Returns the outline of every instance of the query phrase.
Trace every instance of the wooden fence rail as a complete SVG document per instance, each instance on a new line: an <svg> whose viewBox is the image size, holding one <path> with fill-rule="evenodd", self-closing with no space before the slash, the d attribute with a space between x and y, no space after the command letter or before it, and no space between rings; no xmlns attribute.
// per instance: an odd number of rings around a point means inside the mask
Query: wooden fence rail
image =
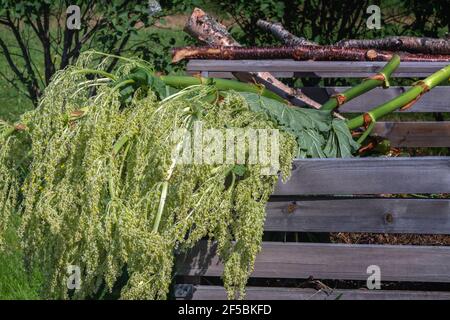
<svg viewBox="0 0 450 320"><path fill-rule="evenodd" d="M262 251L257 257L252 277L259 278L283 278L306 279L310 278L321 279L367 280L368 276L367 268L372 265L378 265L382 273L382 281L450 282L450 247L430 246L386 245L362 245L278 242L263 242ZM222 276L223 267L215 252L216 248L214 244L210 245L205 241L199 244L185 256L180 257L178 265L178 273L191 276Z"/></svg>
<svg viewBox="0 0 450 320"><path fill-rule="evenodd" d="M395 97L409 89L409 86L393 86L386 89L380 88L376 88L340 106L339 110L341 113L345 113L349 112L358 113L366 112L375 107ZM413 107L403 111L396 111L400 113L413 113L450 112L450 90L444 86L435 87L435 88L416 102ZM325 103L330 96L345 91L351 87L343 86L341 87L306 87L301 90L307 95L320 103Z"/></svg>
<svg viewBox="0 0 450 320"><path fill-rule="evenodd" d="M270 72L279 77L318 77L325 78L336 77L340 78L363 77L370 76L379 71L387 63L383 62L372 62L326 61L316 61L270 60L190 60L187 65L187 73L193 73L207 71L211 77L221 77L228 78L232 77L231 72L248 72L265 71ZM428 63L414 62L402 62L398 69L393 73L393 77L425 77L446 66L449 63L443 62L432 62Z"/></svg>
<svg viewBox="0 0 450 320"><path fill-rule="evenodd" d="M379 198L340 199L332 198L318 200L312 199L289 201L269 202L266 209L267 213L265 227L265 231L298 232L358 232L381 233L405 233L428 234L450 234L450 199L413 199Z"/></svg>
<svg viewBox="0 0 450 320"><path fill-rule="evenodd" d="M291 195L332 194L397 194L420 193L450 193L450 157L383 158L369 158L329 159L311 159L295 160L293 164L292 176L286 184L279 183L274 195L293 196Z"/></svg>
<svg viewBox="0 0 450 320"><path fill-rule="evenodd" d="M331 290L321 290L296 288L251 287L248 287L246 294L246 300L394 300L450 300L450 292L417 291L395 290L369 290L365 289L353 290L341 290L337 289ZM177 285L175 292L177 299L182 300L223 300L227 298L226 292L223 287L204 285Z"/></svg>

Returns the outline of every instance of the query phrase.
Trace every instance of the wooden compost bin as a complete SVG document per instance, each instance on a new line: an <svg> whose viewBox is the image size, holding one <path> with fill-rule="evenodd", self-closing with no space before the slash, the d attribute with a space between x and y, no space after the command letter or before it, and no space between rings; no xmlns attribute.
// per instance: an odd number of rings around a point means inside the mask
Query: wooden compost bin
<svg viewBox="0 0 450 320"><path fill-rule="evenodd" d="M450 234L450 199L416 198L385 198L379 194L425 194L450 193L450 157L417 157L332 159L295 160L291 179L284 185L280 183L275 192L275 199L268 203L265 230L284 232L340 232L395 233L446 235ZM253 277L257 278L367 280L367 266L378 265L381 271L381 281L440 283L450 283L450 246L377 245L283 242L264 242L262 251L257 258ZM242 71L250 72L267 71L278 77L364 78L374 74L386 63L382 62L319 62L280 60L242 60L234 61L212 60L191 60L187 67L188 73L200 73L204 76L232 78L231 72ZM430 291L337 289L327 293L310 289L279 287L247 287L247 299L450 299L450 289L450 285L439 286L449 291ZM178 258L177 273L185 281L191 279L190 284L176 284L175 295L178 299L226 299L226 292L221 286L195 284L199 277L220 277L223 268L214 254L214 245L209 248L206 241L184 256ZM374 133L389 138L394 147L450 147L450 121L437 122L378 122ZM388 89L377 88L341 106L340 112L365 112L405 91L407 87L395 86ZM404 112L450 112L450 86L440 86L430 91L411 108ZM427 63L403 62L392 77L402 78L425 77L444 67L448 63ZM325 102L330 95L343 91L346 87L307 87L302 90L318 102Z"/></svg>

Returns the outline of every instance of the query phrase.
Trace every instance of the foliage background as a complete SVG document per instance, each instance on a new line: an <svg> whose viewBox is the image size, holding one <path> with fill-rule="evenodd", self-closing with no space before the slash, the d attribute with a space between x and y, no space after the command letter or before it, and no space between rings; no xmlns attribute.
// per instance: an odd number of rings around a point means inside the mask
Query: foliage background
<svg viewBox="0 0 450 320"><path fill-rule="evenodd" d="M39 97L55 71L75 61L80 52L91 48L116 54L139 56L154 63L155 68L164 73L183 73L184 64L172 66L168 52L171 47L192 44L196 42L182 31L183 25L193 8L197 6L212 14L229 27L234 37L244 45L278 44L273 37L254 26L259 18L280 22L293 33L323 44L330 44L345 38L374 38L392 35L408 35L438 37L447 37L450 26L450 13L448 0L425 1L413 0L350 0L346 1L306 0L216 0L160 1L163 11L150 18L146 1L65 1L61 0L23 1L0 0L0 91L0 118L9 121L16 121L22 113L35 107ZM0 299L33 299L39 297L40 275L34 272L27 272L22 268L22 255L15 230L10 230L10 251L0 253ZM69 32L65 27L65 8L73 3L79 5L84 13L81 31ZM382 17L382 30L367 30L365 23L367 16L366 9L369 4L380 5ZM314 84L316 80L306 80L302 82L290 82L297 85ZM79 41L92 29L94 29L85 42ZM438 114L435 119L443 119L449 115ZM69 59L64 55L72 52ZM94 28L97 22L101 27ZM67 42L70 38L69 48Z"/></svg>

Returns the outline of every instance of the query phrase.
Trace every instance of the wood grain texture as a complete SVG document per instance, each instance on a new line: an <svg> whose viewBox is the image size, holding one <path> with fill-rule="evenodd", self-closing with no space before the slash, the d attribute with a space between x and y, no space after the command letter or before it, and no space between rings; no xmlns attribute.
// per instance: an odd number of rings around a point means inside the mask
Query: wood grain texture
<svg viewBox="0 0 450 320"><path fill-rule="evenodd" d="M258 72L265 71L273 73L282 72L294 72L294 77L320 77L324 78L331 77L365 77L370 76L379 71L385 64L385 62L371 62L359 61L355 62L343 61L304 61L282 60L190 60L187 65L187 71L192 72L209 71L211 76L216 76L213 72L233 72L237 71L254 72ZM448 62L429 62L425 63L419 62L402 62L392 77L425 77L446 66Z"/></svg>
<svg viewBox="0 0 450 320"><path fill-rule="evenodd" d="M393 86L387 89L376 88L356 98L345 103L338 108L341 113L354 112L366 112L375 107L407 91L411 87L407 86ZM450 87L438 86L423 96L410 108L404 111L400 113L419 112L450 112ZM302 87L303 92L323 105L331 96L340 93L350 88L351 87L325 87L321 88L317 87Z"/></svg>
<svg viewBox="0 0 450 320"><path fill-rule="evenodd" d="M273 195L278 195L333 194L347 195L354 194L386 194L417 193L450 193L450 157L415 157L413 158L360 158L338 159L307 159L294 161L292 175L289 181L285 184L279 182Z"/></svg>
<svg viewBox="0 0 450 320"><path fill-rule="evenodd" d="M266 208L266 214L265 231L302 232L362 232L385 233L448 234L450 234L450 200L444 199L380 199L336 199L269 202Z"/></svg>
<svg viewBox="0 0 450 320"><path fill-rule="evenodd" d="M450 147L450 121L438 122L380 122L376 123L372 136L373 135L384 137L390 140L392 146L397 147Z"/></svg>
<svg viewBox="0 0 450 320"><path fill-rule="evenodd" d="M208 71L209 77L217 78L230 79L238 79L234 75L236 72L234 74L231 72L211 71ZM270 74L274 76L276 78L290 78L294 77L294 73L292 72L271 72ZM187 70L185 74L193 76L200 73L200 70Z"/></svg>
<svg viewBox="0 0 450 320"><path fill-rule="evenodd" d="M297 288L269 287L246 287L246 300L450 300L450 292L426 291L379 290L369 290L365 289L343 290L336 289L334 290L321 290ZM219 286L197 285L190 288L193 294L186 296L178 296L177 299L182 300L227 300L225 288Z"/></svg>
<svg viewBox="0 0 450 320"><path fill-rule="evenodd" d="M321 244L317 243L295 243L263 242L262 252L257 256L254 271L251 277L268 278L287 278L306 279L310 277L321 279L366 280L368 276L367 271L368 266L375 265L380 267L382 281L450 282L450 247L374 245ZM177 275L183 275L221 276L223 267L215 253L215 244L210 245L205 241L201 241L194 249L184 256L179 257L177 264Z"/></svg>

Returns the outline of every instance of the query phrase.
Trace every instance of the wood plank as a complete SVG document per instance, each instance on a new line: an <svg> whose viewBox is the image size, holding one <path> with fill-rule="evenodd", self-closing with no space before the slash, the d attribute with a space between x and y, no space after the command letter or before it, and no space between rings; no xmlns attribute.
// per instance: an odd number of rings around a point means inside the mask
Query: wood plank
<svg viewBox="0 0 450 320"><path fill-rule="evenodd" d="M262 287L246 287L246 300L450 300L450 292L440 291L415 291L393 290L378 290L356 289L352 290L348 289L320 290L305 288ZM227 296L224 288L220 286L196 285L197 286L181 285L177 285L175 291L177 300L226 300ZM191 292L187 295L184 295L182 290L188 287ZM177 288L179 292L177 296Z"/></svg>
<svg viewBox="0 0 450 320"><path fill-rule="evenodd" d="M257 257L252 277L261 278L285 278L306 279L310 277L318 279L364 280L368 278L367 268L372 265L376 265L380 267L382 281L450 282L450 247L440 246L377 245L322 244L318 243L297 243L263 242L263 249ZM215 254L216 244L208 245L207 241L201 241L196 247L183 257L179 257L177 264L177 274L193 276L222 276L223 266Z"/></svg>
<svg viewBox="0 0 450 320"><path fill-rule="evenodd" d="M255 72L261 71L274 72L294 72L296 77L366 77L379 71L387 62L368 62L360 61L356 62L346 61L305 61L283 60L190 60L187 65L187 72L210 71L210 76L214 76L214 72L232 72L236 71ZM425 77L446 66L447 62L430 62L426 63L418 62L402 62L398 69L394 72L393 77Z"/></svg>
<svg viewBox="0 0 450 320"><path fill-rule="evenodd" d="M208 71L208 77L218 78L231 79L236 79L232 73L224 71L225 72L217 71ZM294 72L274 72L270 73L275 77L278 78L290 78L294 77ZM187 70L186 73L191 76L197 74L201 71L199 70Z"/></svg>
<svg viewBox="0 0 450 320"><path fill-rule="evenodd" d="M448 234L450 234L450 199L378 199L336 199L269 202L266 208L267 213L265 225L265 231L304 232L362 232L385 233Z"/></svg>
<svg viewBox="0 0 450 320"><path fill-rule="evenodd" d="M366 72L368 73L346 72L307 72L303 73L299 72L278 72L274 71L270 72L273 76L280 79L287 78L364 78L372 76L374 73ZM236 79L232 72L222 71L209 71L209 77L215 78L232 79ZM410 74L406 73L398 73L394 75L397 78L424 78L433 73ZM187 75L194 75L199 73L199 70L193 70L187 71Z"/></svg>
<svg viewBox="0 0 450 320"><path fill-rule="evenodd" d="M375 107L395 97L409 89L409 86L394 86L387 89L376 88L342 105L339 109L341 113L354 112L366 112ZM447 102L450 101L450 87L443 86L439 86L434 88L415 103L413 107L401 112L403 113L416 112L450 112L450 104ZM322 104L326 102L330 96L345 91L351 87L325 87L321 88L317 87L303 87L301 92L303 92L316 101Z"/></svg>
<svg viewBox="0 0 450 320"><path fill-rule="evenodd" d="M397 147L450 147L450 121L436 122L431 121L427 122L403 122L377 122L372 135L384 137L390 140L392 146Z"/></svg>
<svg viewBox="0 0 450 320"><path fill-rule="evenodd" d="M279 196L316 194L339 194L343 195L356 194L388 194L417 193L450 193L450 157L377 158L365 158L333 159L312 159L294 160L292 175L286 184L279 182L274 194Z"/></svg>

